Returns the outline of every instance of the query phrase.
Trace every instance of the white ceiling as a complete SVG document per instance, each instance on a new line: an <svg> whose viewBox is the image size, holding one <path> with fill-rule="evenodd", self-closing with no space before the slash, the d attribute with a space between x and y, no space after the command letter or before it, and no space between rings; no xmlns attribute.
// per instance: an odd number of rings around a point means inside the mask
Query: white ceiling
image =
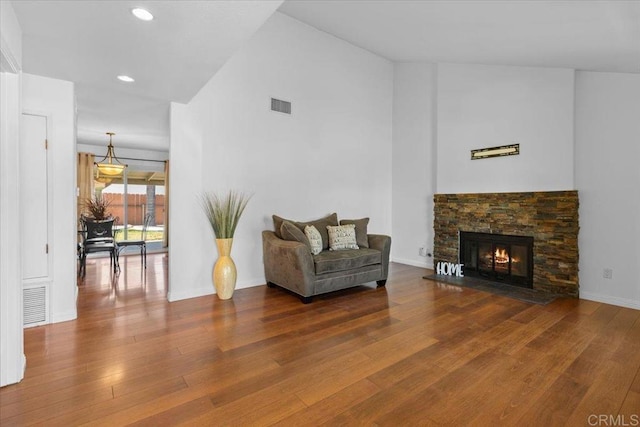
<svg viewBox="0 0 640 427"><path fill-rule="evenodd" d="M402 62L446 62L569 68L587 70L640 73L640 1L520 0L417 0L345 0L341 1L289 0L280 7L280 11L312 26L393 61Z"/></svg>
<svg viewBox="0 0 640 427"><path fill-rule="evenodd" d="M104 1L12 0L12 5L23 31L23 72L75 82L78 117L78 143L107 145L106 131L115 131L114 146L158 150L169 150L169 105L171 101L188 102L228 59L266 20L283 0L225 1ZM144 7L154 14L155 20L147 22L139 21L129 12L136 7ZM134 78L136 83L122 83L115 77L123 73Z"/></svg>
<svg viewBox="0 0 640 427"><path fill-rule="evenodd" d="M78 143L106 145L106 131L114 131L114 146L156 150L169 150L169 101L188 102L225 62L266 20L276 9L312 26L393 61L453 62L569 68L603 71L640 73L640 1L556 1L459 0L455 1L409 0L301 0L203 1L173 0L107 1L13 0L12 4L23 31L23 68L24 72L76 82L78 115ZM133 7L144 7L156 15L152 22L140 22L129 13ZM122 83L115 78L120 74L128 74L137 80L132 84Z"/></svg>

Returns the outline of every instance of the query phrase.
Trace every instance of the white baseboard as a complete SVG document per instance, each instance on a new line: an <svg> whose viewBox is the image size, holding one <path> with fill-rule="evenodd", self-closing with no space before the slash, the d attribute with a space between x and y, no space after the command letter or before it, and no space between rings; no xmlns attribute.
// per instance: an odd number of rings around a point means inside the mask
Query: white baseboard
<svg viewBox="0 0 640 427"><path fill-rule="evenodd" d="M256 278L244 280L243 281L236 284L236 289L240 289L254 287L262 285L266 285L266 279L263 277L259 277L261 278Z"/></svg>
<svg viewBox="0 0 640 427"><path fill-rule="evenodd" d="M614 297L610 296L587 292L580 291L579 297L582 299L598 302L619 306L634 309L640 310L640 301L623 298Z"/></svg>
<svg viewBox="0 0 640 427"><path fill-rule="evenodd" d="M200 297L204 296L217 294L212 283L210 285L187 291L188 292L176 292L172 291L168 292L167 299L170 302ZM246 288L258 286L267 284L264 278L256 278L254 279L245 280L236 283L236 290Z"/></svg>
<svg viewBox="0 0 640 427"><path fill-rule="evenodd" d="M60 313L52 313L51 316L50 323L57 323L75 320L77 319L77 311L75 310L71 310L73 311L69 311Z"/></svg>
<svg viewBox="0 0 640 427"><path fill-rule="evenodd" d="M169 291L167 295L167 301L171 302L194 298L209 295L215 294L215 290L212 284L210 285L190 290L186 292L181 292Z"/></svg>
<svg viewBox="0 0 640 427"><path fill-rule="evenodd" d="M414 260L405 259L397 258L392 258L391 262L403 264L422 268L432 268L432 264L431 266L427 261L423 262L419 262Z"/></svg>

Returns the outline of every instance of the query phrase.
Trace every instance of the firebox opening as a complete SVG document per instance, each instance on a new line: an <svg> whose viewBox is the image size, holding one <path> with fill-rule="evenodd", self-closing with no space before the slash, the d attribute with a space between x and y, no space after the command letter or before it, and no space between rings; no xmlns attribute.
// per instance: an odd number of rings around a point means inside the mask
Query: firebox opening
<svg viewBox="0 0 640 427"><path fill-rule="evenodd" d="M464 275L469 276L474 276L518 286L529 288L533 288L533 237L469 232L460 231L459 260L464 266Z"/></svg>

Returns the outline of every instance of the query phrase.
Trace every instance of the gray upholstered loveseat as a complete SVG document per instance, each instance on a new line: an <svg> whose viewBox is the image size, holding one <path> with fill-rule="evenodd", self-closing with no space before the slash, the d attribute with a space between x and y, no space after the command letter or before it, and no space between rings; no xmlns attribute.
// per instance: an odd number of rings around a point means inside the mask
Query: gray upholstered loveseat
<svg viewBox="0 0 640 427"><path fill-rule="evenodd" d="M268 230L262 231L264 268L267 285L271 287L279 286L299 295L303 303L309 303L314 296L375 281L378 286L385 286L387 278L391 240L390 236L371 234L367 233L368 218L356 220L341 220L340 224L355 224L358 249L329 250L327 225L335 226L339 225L336 213L323 218L305 223L287 220L273 215L275 231ZM322 235L322 251L314 256L304 232L306 225L313 225Z"/></svg>

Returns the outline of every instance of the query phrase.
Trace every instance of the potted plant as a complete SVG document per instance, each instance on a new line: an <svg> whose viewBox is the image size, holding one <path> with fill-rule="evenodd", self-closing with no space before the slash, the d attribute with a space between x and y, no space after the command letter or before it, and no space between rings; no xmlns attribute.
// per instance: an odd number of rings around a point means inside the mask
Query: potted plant
<svg viewBox="0 0 640 427"><path fill-rule="evenodd" d="M212 276L217 295L221 299L227 299L231 298L235 289L237 274L235 264L230 256L234 233L241 216L250 198L242 193L231 191L222 197L215 193L205 192L202 196L201 204L215 236L219 257L215 264Z"/></svg>
<svg viewBox="0 0 640 427"><path fill-rule="evenodd" d="M86 211L90 216L88 217L96 221L103 221L107 219L111 216L108 210L110 203L111 202L101 195L97 195L91 198L90 198L85 201L84 206Z"/></svg>

